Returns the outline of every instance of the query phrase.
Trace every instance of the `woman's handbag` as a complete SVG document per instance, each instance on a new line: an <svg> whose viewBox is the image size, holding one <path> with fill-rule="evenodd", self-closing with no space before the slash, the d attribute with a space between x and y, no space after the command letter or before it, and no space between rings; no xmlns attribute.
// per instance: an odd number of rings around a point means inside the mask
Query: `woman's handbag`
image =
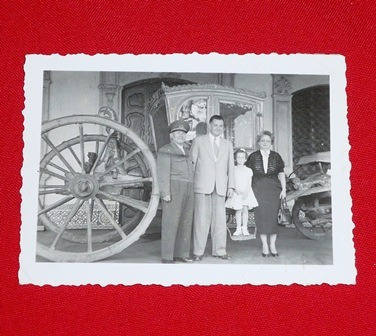
<svg viewBox="0 0 376 336"><path fill-rule="evenodd" d="M280 203L279 224L281 225L285 225L292 224L292 217L289 208L288 209L286 198L282 198L281 200L280 198Z"/></svg>

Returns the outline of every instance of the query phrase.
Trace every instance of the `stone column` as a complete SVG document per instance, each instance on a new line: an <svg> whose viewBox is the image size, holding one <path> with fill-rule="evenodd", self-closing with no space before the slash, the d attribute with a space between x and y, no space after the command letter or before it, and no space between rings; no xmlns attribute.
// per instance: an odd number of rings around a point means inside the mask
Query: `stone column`
<svg viewBox="0 0 376 336"><path fill-rule="evenodd" d="M42 122L48 121L50 118L49 114L50 104L50 94L51 76L51 72L49 71L44 71L43 76L43 84L42 117ZM41 140L41 157L42 157L47 153L48 147L45 141ZM37 230L42 232L45 228L42 222L38 219ZM45 184L46 180L50 177L45 174L45 177L41 180L41 184ZM40 197L41 201L41 202L44 206L45 199L45 196L41 196L43 197Z"/></svg>
<svg viewBox="0 0 376 336"><path fill-rule="evenodd" d="M233 87L234 85L234 74L221 73L219 74L218 75L218 83L219 85Z"/></svg>
<svg viewBox="0 0 376 336"><path fill-rule="evenodd" d="M273 75L273 125L275 137L274 149L281 155L285 163L285 172L288 176L293 170L292 135L292 88L288 76L280 75Z"/></svg>
<svg viewBox="0 0 376 336"><path fill-rule="evenodd" d="M121 99L120 94L120 90L121 88L118 84L118 72L100 72L100 83L98 86L99 92L100 90L98 115L102 117L111 119L114 121L119 121ZM101 131L105 134L105 127L100 127Z"/></svg>

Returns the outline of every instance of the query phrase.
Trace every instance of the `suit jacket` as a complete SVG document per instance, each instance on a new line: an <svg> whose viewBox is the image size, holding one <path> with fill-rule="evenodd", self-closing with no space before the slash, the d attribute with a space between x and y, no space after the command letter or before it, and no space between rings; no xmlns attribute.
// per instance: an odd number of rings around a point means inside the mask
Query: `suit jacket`
<svg viewBox="0 0 376 336"><path fill-rule="evenodd" d="M228 141L222 138L219 141L219 151L217 161L215 158L212 145L210 139L209 134L195 138L191 147L190 158L194 165L194 192L196 193L211 194L214 190L215 187L218 195L225 196L228 188L235 188L233 147L232 144Z"/></svg>
<svg viewBox="0 0 376 336"><path fill-rule="evenodd" d="M185 156L180 148L173 142L164 146L158 151L157 158L157 176L160 190L160 194L162 198L168 195L171 195L170 184L170 180L189 182L193 182L193 165L189 157L190 147L188 143L184 143L183 146L185 152Z"/></svg>

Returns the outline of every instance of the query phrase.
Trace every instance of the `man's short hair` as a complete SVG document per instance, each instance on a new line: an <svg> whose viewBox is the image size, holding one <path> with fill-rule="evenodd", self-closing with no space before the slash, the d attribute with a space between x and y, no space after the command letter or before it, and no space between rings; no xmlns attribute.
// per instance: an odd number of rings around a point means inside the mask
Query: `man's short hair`
<svg viewBox="0 0 376 336"><path fill-rule="evenodd" d="M220 115L214 115L210 118L209 123L213 123L211 122L215 120L219 120L223 121L224 124L224 118Z"/></svg>

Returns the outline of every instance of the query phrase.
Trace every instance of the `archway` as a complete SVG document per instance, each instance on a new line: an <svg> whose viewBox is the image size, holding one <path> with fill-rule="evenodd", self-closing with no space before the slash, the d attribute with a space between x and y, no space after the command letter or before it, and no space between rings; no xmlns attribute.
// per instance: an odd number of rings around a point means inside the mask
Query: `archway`
<svg viewBox="0 0 376 336"><path fill-rule="evenodd" d="M330 150L330 113L329 90L329 85L320 85L307 88L297 91L292 94L292 128L293 150L293 161L295 165L300 157L306 155Z"/></svg>

